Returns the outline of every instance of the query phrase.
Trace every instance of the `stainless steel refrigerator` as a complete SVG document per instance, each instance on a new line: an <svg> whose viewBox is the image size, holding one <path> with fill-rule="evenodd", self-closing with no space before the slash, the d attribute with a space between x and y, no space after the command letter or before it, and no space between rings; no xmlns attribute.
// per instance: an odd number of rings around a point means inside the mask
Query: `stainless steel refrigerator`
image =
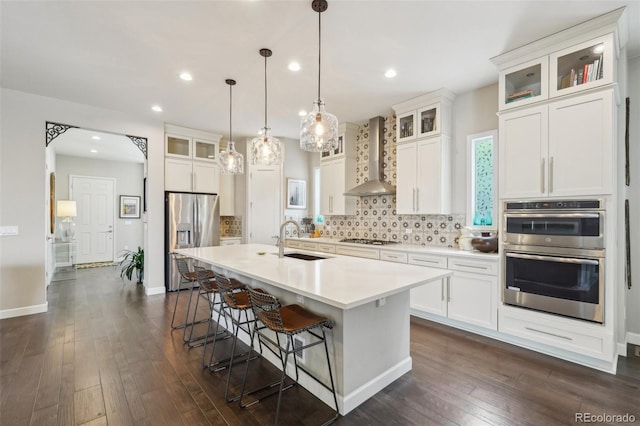
<svg viewBox="0 0 640 426"><path fill-rule="evenodd" d="M213 194L172 192L165 192L165 286L168 291L178 290L180 277L172 254L176 249L197 247L216 246L220 245L220 224L219 199L218 195Z"/></svg>

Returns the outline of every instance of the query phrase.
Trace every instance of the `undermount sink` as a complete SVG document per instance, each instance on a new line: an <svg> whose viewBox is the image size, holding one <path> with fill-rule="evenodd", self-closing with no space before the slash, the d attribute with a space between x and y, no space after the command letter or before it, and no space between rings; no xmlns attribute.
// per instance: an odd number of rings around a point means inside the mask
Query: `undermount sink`
<svg viewBox="0 0 640 426"><path fill-rule="evenodd" d="M285 253L284 256L303 260L308 261L327 259L327 257L313 255L301 253L293 252L291 253Z"/></svg>

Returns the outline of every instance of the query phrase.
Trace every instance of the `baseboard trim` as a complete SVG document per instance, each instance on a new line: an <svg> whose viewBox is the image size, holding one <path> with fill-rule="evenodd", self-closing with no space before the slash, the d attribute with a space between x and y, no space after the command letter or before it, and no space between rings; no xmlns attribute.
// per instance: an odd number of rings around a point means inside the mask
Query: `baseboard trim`
<svg viewBox="0 0 640 426"><path fill-rule="evenodd" d="M46 313L48 310L48 301L43 304L11 309L0 310L0 319L5 319L22 316L42 313Z"/></svg>
<svg viewBox="0 0 640 426"><path fill-rule="evenodd" d="M635 333L627 332L626 335L626 342L629 343L640 346L640 333Z"/></svg>
<svg viewBox="0 0 640 426"><path fill-rule="evenodd" d="M159 287L145 287L145 294L148 296L154 295L163 294L166 292L166 288L163 286Z"/></svg>

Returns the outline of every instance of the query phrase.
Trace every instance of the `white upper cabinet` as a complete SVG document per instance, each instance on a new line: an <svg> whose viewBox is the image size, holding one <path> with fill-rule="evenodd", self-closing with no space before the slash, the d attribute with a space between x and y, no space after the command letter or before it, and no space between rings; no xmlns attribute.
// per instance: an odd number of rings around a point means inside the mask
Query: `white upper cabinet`
<svg viewBox="0 0 640 426"><path fill-rule="evenodd" d="M358 129L357 125L350 123L340 123L338 130L338 146L335 150L323 152L320 153L321 160L328 160L345 157L352 158L356 158L356 149Z"/></svg>
<svg viewBox="0 0 640 426"><path fill-rule="evenodd" d="M499 174L499 190L501 198L522 198L555 196L603 195L612 193L614 124L614 106L612 90L606 90L560 100L543 105L514 111L500 115Z"/></svg>
<svg viewBox="0 0 640 426"><path fill-rule="evenodd" d="M548 99L548 57L544 56L500 71L499 76L499 109L502 110L518 106L521 106Z"/></svg>
<svg viewBox="0 0 640 426"><path fill-rule="evenodd" d="M615 72L614 67L617 62L615 50L613 46L613 35L612 33L555 52L550 55L550 97L557 97L613 83Z"/></svg>
<svg viewBox="0 0 640 426"><path fill-rule="evenodd" d="M220 189L219 169L217 165L218 157L218 147L220 136L206 132L165 124L165 190L174 191L212 193L218 193Z"/></svg>
<svg viewBox="0 0 640 426"><path fill-rule="evenodd" d="M617 62L620 51L626 43L627 35L625 9L621 8L596 18L582 23L502 54L490 59L499 69L499 107L500 111L546 101L595 89L616 83L617 79Z"/></svg>
<svg viewBox="0 0 640 426"><path fill-rule="evenodd" d="M399 214L425 214L450 213L451 201L451 158L452 106L455 95L446 89L442 89L435 92L427 94L393 106L396 113L396 139L398 143L396 164L396 209Z"/></svg>

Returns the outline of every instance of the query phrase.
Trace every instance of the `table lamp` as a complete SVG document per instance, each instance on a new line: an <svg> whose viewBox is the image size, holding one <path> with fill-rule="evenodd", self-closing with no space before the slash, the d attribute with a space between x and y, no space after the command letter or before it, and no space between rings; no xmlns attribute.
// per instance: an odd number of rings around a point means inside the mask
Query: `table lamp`
<svg viewBox="0 0 640 426"><path fill-rule="evenodd" d="M76 200L57 200L57 216L65 218L60 223L59 227L61 240L64 242L72 242L75 238L75 224L72 219L72 218L77 216Z"/></svg>

